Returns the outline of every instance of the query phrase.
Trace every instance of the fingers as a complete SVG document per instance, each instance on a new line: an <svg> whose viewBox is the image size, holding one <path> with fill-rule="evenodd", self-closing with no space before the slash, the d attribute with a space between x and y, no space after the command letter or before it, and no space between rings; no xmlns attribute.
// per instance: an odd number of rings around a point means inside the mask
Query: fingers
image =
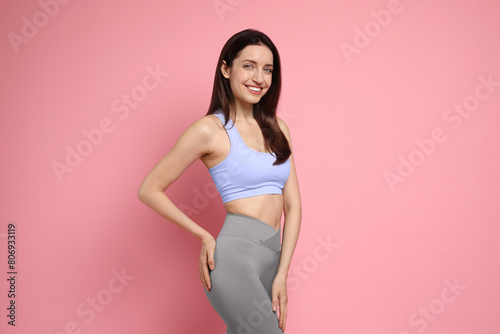
<svg viewBox="0 0 500 334"><path fill-rule="evenodd" d="M210 270L212 270L215 268L215 264L214 257L215 247L211 245L206 245L205 242L202 246L202 251L200 257L200 266L199 270L200 274L200 278L207 292L211 290Z"/></svg>
<svg viewBox="0 0 500 334"><path fill-rule="evenodd" d="M277 294L274 294L273 292L272 301L272 307L273 311L276 311L278 303L278 299Z"/></svg>
<svg viewBox="0 0 500 334"><path fill-rule="evenodd" d="M209 274L209 270L207 266L206 258L202 261L201 262L202 280L203 281L205 286L206 286L207 291L210 291L211 287L210 277Z"/></svg>
<svg viewBox="0 0 500 334"><path fill-rule="evenodd" d="M279 326L282 330L283 332L285 331L287 312L287 304L286 297L282 298L280 298L280 306L279 311L280 309L279 320Z"/></svg>
<svg viewBox="0 0 500 334"><path fill-rule="evenodd" d="M213 270L215 268L214 255L214 250L213 248L208 250L208 264L211 270Z"/></svg>
<svg viewBox="0 0 500 334"><path fill-rule="evenodd" d="M275 312L279 303L279 326L282 330L283 331L285 330L287 313L287 295L281 292L274 292L273 290L272 297L272 308Z"/></svg>
<svg viewBox="0 0 500 334"><path fill-rule="evenodd" d="M215 269L214 254L214 248L210 248L207 252L208 260L206 264L203 267L205 275L205 280L210 291L211 287L211 282L209 274L210 270L211 270ZM208 267L209 265L210 269Z"/></svg>
<svg viewBox="0 0 500 334"><path fill-rule="evenodd" d="M207 292L210 290L206 281L205 278L203 271L203 265L200 260L199 273L200 279L204 287Z"/></svg>

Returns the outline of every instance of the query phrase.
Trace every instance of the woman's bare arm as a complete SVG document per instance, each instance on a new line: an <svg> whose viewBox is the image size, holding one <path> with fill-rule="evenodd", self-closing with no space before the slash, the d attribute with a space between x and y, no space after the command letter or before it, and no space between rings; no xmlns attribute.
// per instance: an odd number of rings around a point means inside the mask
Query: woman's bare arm
<svg viewBox="0 0 500 334"><path fill-rule="evenodd" d="M279 304L279 326L284 332L286 325L288 297L287 289L286 285L287 277L293 253L299 236L302 215L300 194L293 156L293 150L289 131L284 121L278 118L278 122L287 139L292 150L290 157L290 173L287 181L283 189L283 198L284 196L283 206L285 218L283 229L283 238L279 265L276 276L273 282L272 291L272 308L276 312Z"/></svg>
<svg viewBox="0 0 500 334"><path fill-rule="evenodd" d="M180 137L170 152L165 155L153 168L147 175L138 190L138 196L140 200L153 210L169 221L189 232L201 240L205 237L210 234L188 217L177 207L171 201L164 192L194 161L205 155L212 153L213 144L218 128L216 124L211 116L206 116L199 119L189 126Z"/></svg>
<svg viewBox="0 0 500 334"><path fill-rule="evenodd" d="M288 140L292 153L290 156L290 172L289 177L283 189L284 205L284 211L285 219L283 227L283 236L281 254L277 275L287 277L288 272L293 253L299 236L302 216L302 212L299 185L294 162L292 144L288 128L284 121L278 118L278 122L281 128Z"/></svg>

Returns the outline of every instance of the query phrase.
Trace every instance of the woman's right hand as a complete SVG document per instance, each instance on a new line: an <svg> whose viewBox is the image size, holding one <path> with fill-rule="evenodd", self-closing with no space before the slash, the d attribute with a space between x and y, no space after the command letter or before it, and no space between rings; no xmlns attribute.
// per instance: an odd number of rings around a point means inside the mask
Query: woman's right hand
<svg viewBox="0 0 500 334"><path fill-rule="evenodd" d="M200 265L199 269L200 277L206 291L211 291L211 283L210 279L209 272L215 268L214 258L214 254L216 245L216 241L212 235L209 234L201 240L201 246Z"/></svg>

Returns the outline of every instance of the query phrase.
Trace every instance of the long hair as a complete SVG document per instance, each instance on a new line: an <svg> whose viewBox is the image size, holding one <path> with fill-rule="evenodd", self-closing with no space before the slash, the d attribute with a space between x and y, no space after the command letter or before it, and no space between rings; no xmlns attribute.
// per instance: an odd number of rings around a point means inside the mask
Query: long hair
<svg viewBox="0 0 500 334"><path fill-rule="evenodd" d="M257 30L251 29L247 29L233 35L226 43L221 52L216 68L212 96L209 108L206 115L214 114L219 109L223 111L226 125L230 118L230 106L235 103L229 80L224 77L221 72L221 68L224 59L228 67L232 67L234 59L238 57L242 49L249 45L265 45L270 49L273 55L273 68L271 85L267 93L253 107L253 115L261 130L265 141L265 149L275 154L276 160L272 165L278 165L284 162L289 158L291 151L287 138L281 130L277 121L276 114L276 110L281 91L281 66L279 54L277 48L267 35Z"/></svg>

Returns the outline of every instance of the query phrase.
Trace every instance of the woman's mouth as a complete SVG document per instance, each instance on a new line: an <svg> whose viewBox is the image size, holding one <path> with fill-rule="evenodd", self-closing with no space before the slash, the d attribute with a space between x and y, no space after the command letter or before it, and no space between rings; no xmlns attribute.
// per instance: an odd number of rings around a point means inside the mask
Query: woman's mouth
<svg viewBox="0 0 500 334"><path fill-rule="evenodd" d="M259 95L262 91L262 87L248 86L246 86L249 91L253 94L255 95Z"/></svg>

